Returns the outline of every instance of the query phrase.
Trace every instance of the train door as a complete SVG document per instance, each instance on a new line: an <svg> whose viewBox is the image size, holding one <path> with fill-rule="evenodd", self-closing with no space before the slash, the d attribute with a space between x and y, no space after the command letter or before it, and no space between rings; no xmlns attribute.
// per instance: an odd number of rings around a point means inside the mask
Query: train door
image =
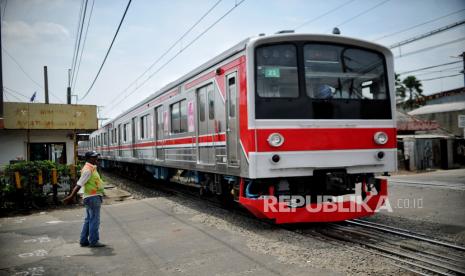
<svg viewBox="0 0 465 276"><path fill-rule="evenodd" d="M117 139L118 145L118 156L121 157L122 157L122 153L121 144L122 139L121 130L122 132L121 124L119 124L118 127L118 141Z"/></svg>
<svg viewBox="0 0 465 276"><path fill-rule="evenodd" d="M237 115L238 106L237 103L237 73L235 72L226 76L226 93L227 99L226 110L227 114L226 118L226 134L228 166L237 167L239 164L238 155L239 157L238 131L237 122L238 124Z"/></svg>
<svg viewBox="0 0 465 276"><path fill-rule="evenodd" d="M155 121L154 119L155 125L155 137L156 143L155 158L158 160L163 160L164 158L164 150L162 145L163 143L163 133L164 129L163 122L163 106L158 106L155 110Z"/></svg>
<svg viewBox="0 0 465 276"><path fill-rule="evenodd" d="M215 164L215 147L213 141L213 135L215 134L214 119L214 90L212 84L208 84L207 86L202 87L197 90L197 158L197 162L203 164Z"/></svg>
<svg viewBox="0 0 465 276"><path fill-rule="evenodd" d="M132 136L131 134L132 152L132 157L137 158L137 151L135 145L136 147L136 127L137 117L133 117L131 121L131 130Z"/></svg>

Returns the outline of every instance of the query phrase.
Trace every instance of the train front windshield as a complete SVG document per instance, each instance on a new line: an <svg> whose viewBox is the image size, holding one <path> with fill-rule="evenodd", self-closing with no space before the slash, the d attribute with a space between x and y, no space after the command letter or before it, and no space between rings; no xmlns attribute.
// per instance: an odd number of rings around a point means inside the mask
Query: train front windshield
<svg viewBox="0 0 465 276"><path fill-rule="evenodd" d="M284 43L257 47L255 54L256 70L255 74L256 86L256 119L392 119L389 93L387 80L385 60L382 54L370 50L337 44L303 43Z"/></svg>

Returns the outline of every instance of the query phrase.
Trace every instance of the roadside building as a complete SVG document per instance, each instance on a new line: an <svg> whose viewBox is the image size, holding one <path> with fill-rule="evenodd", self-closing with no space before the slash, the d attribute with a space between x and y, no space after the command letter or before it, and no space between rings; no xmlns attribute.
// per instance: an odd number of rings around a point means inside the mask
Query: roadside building
<svg viewBox="0 0 465 276"><path fill-rule="evenodd" d="M410 111L408 114L424 120L433 120L437 122L441 128L454 135L460 137L464 138L464 128L459 128L459 117L465 116L465 99L464 101L454 102L449 102L436 104L426 105L414 110Z"/></svg>
<svg viewBox="0 0 465 276"><path fill-rule="evenodd" d="M50 160L64 164L73 164L75 160L76 156L75 152L78 139L80 133L90 133L97 128L97 109L95 105L76 105L5 102L3 104L4 111L2 123L0 126L0 168L14 160Z"/></svg>

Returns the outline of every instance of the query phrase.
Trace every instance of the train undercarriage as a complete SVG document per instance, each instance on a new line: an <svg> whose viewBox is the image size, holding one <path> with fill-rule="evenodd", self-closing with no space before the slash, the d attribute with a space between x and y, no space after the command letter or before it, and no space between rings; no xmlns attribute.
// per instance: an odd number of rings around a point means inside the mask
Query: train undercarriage
<svg viewBox="0 0 465 276"><path fill-rule="evenodd" d="M349 174L344 170L319 170L314 172L313 176L276 178L253 179L189 170L119 162L103 160L102 167L114 169L128 177L136 179L144 175L149 175L156 180L164 181L164 185L175 183L195 188L201 197L217 197L224 207L232 207L235 202L245 208L258 218L273 221L278 224L285 223L323 222L347 220L371 215L384 205L387 194L387 180L378 178L373 174Z"/></svg>

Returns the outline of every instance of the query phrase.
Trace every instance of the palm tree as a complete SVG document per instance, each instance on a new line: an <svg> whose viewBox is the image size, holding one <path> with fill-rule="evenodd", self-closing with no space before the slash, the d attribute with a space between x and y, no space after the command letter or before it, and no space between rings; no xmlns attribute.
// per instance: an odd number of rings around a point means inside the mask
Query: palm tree
<svg viewBox="0 0 465 276"><path fill-rule="evenodd" d="M401 80L400 81L400 76L399 74L395 74L395 78L396 96L396 103L400 103L405 99L406 95L406 90L405 86Z"/></svg>
<svg viewBox="0 0 465 276"><path fill-rule="evenodd" d="M409 93L409 98L406 103L409 108L412 109L419 106L420 105L419 101L421 101L423 97L422 93L422 91L423 93L421 81L417 80L415 76L407 76L402 82L405 86Z"/></svg>

